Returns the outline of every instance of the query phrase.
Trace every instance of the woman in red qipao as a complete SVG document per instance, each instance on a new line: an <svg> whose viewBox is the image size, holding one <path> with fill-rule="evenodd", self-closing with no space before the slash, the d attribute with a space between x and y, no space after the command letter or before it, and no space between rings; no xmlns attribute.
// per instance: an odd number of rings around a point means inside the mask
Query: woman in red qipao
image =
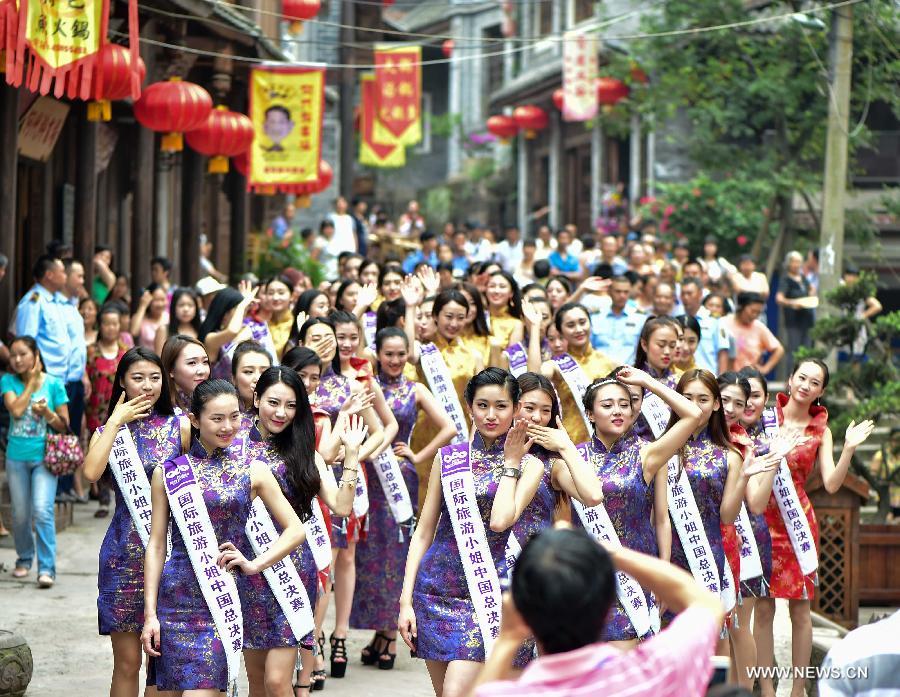
<svg viewBox="0 0 900 697"><path fill-rule="evenodd" d="M828 412L819 402L829 381L829 370L822 360L807 358L796 364L788 382L788 394L777 394L776 408L779 426L786 435L803 435L807 440L790 451L786 458L798 499L818 550L818 526L812 506L805 490L805 483L818 463L825 490L832 494L841 487L855 451L869 436L874 428L873 421L851 422L846 431L843 449L836 464L833 455L833 437L828 425ZM758 663L761 668L774 665L773 624L776 598L788 599L792 630L792 653L794 670L807 667L811 658L812 631L810 604L816 582L814 572L804 577L775 498L774 493L765 512L771 535L773 566L769 597L756 599L756 619ZM760 685L762 697L775 697L772 678L760 678ZM797 678L793 681L791 697L804 697L806 679Z"/></svg>

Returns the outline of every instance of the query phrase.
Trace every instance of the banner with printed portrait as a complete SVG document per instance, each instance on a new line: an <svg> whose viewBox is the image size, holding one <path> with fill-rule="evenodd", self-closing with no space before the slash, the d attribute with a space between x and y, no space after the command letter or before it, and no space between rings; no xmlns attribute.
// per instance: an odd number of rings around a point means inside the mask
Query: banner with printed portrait
<svg viewBox="0 0 900 697"><path fill-rule="evenodd" d="M585 121L596 117L598 108L595 83L598 72L598 41L596 35L573 31L564 33L563 50L563 88L564 98L562 114L563 120L568 122Z"/></svg>
<svg viewBox="0 0 900 697"><path fill-rule="evenodd" d="M368 166L384 168L393 168L405 166L406 161L404 147L383 124L378 128L378 116L376 98L376 77L372 74L361 74L361 105L359 117L360 121L360 146L359 159L360 163ZM381 140L376 136L379 132L385 140Z"/></svg>
<svg viewBox="0 0 900 697"><path fill-rule="evenodd" d="M421 115L421 83L422 79L421 62L422 51L419 45L408 45L396 46L383 44L376 47L374 54L375 60L375 90L378 119L375 123L375 136L378 141L386 143L395 138L401 145L414 145L422 140Z"/></svg>
<svg viewBox="0 0 900 697"><path fill-rule="evenodd" d="M250 91L250 117L254 125L255 137L250 152L248 187L252 190L276 190L286 193L303 193L318 180L324 103L325 66L299 66L271 67L265 66L251 70Z"/></svg>

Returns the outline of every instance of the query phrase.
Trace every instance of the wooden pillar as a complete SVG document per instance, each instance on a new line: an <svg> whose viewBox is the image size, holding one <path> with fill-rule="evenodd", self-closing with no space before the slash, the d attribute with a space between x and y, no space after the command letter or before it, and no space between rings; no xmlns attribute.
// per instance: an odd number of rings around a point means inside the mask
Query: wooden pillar
<svg viewBox="0 0 900 697"><path fill-rule="evenodd" d="M633 216L637 208L638 202L641 196L642 174L641 170L642 162L642 134L640 118L637 114L632 116L630 128L629 173L629 196L630 212Z"/></svg>
<svg viewBox="0 0 900 697"><path fill-rule="evenodd" d="M6 338L8 323L17 300L16 289L25 275L22 270L16 268L17 222L16 200L17 195L18 123L18 90L0 81L0 150L0 228L3 232L0 236L0 252L9 260L5 277L0 283L0 337Z"/></svg>
<svg viewBox="0 0 900 697"><path fill-rule="evenodd" d="M182 154L181 219L182 234L178 237L181 241L180 256L180 285L193 286L200 277L199 256L199 242L203 220L204 197L205 159L193 150L186 147Z"/></svg>
<svg viewBox="0 0 900 697"><path fill-rule="evenodd" d="M530 235L531 231L529 223L529 200L528 191L530 175L528 167L528 146L524 137L524 136L517 137L517 224L523 236Z"/></svg>
<svg viewBox="0 0 900 697"><path fill-rule="evenodd" d="M96 168L97 160L97 122L88 121L86 117L87 105L82 105L78 123L77 154L77 174L76 185L75 226L73 244L73 257L83 263L85 272L85 286L90 290L93 272L91 261L96 242L97 212L97 201L98 193Z"/></svg>
<svg viewBox="0 0 900 697"><path fill-rule="evenodd" d="M229 266L227 273L231 281L247 272L247 250L250 215L249 195L246 189L246 178L235 170L229 176L230 187L229 198L231 206L230 227L231 242L229 253Z"/></svg>
<svg viewBox="0 0 900 697"><path fill-rule="evenodd" d="M153 218L154 178L152 174L155 168L154 132L136 125L136 144L134 156L133 215L133 234L131 248L131 267L132 297L137 300L142 289L150 283L150 259L154 256L153 241Z"/></svg>
<svg viewBox="0 0 900 697"><path fill-rule="evenodd" d="M603 191L603 176L604 172L603 163L604 159L603 144L604 139L600 119L596 118L594 122L594 126L591 135L591 197L590 201L591 219L591 228L592 230L600 214Z"/></svg>
<svg viewBox="0 0 900 697"><path fill-rule="evenodd" d="M552 229L557 229L562 225L561 207L560 203L561 179L562 123L561 116L558 110L551 111L549 167L548 180L548 193L549 223Z"/></svg>

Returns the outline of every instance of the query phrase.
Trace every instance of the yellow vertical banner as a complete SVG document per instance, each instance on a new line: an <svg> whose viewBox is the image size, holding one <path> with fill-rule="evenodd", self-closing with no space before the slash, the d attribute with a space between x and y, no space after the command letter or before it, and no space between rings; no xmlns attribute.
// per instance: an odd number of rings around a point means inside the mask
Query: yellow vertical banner
<svg viewBox="0 0 900 697"><path fill-rule="evenodd" d="M250 90L250 117L253 123L255 136L250 152L248 189L271 191L273 187L280 192L303 194L318 180L321 155L321 140L324 105L325 70L322 66L257 67L251 71Z"/></svg>
<svg viewBox="0 0 900 697"><path fill-rule="evenodd" d="M375 130L376 138L382 142L389 141L392 136L403 145L414 145L422 140L421 114L422 50L420 45L405 45L399 46L380 44L374 50L375 74L375 94L378 119Z"/></svg>
<svg viewBox="0 0 900 697"><path fill-rule="evenodd" d="M360 140L359 160L361 164L382 168L393 168L405 166L406 161L404 147L383 124L378 123L376 96L376 77L372 74L362 74L361 77ZM384 140L378 138L376 133L379 129Z"/></svg>

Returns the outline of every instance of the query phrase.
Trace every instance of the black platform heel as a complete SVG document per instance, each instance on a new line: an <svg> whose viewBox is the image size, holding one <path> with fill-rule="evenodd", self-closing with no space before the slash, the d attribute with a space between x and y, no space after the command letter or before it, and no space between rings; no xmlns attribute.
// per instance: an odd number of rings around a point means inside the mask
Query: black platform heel
<svg viewBox="0 0 900 697"><path fill-rule="evenodd" d="M331 669L330 673L332 678L341 678L345 677L347 666L346 638L337 638L332 634L329 639L330 647L331 651L330 656L330 665Z"/></svg>
<svg viewBox="0 0 900 697"><path fill-rule="evenodd" d="M392 653L389 650L391 642L396 642L396 639L390 639L385 636L387 642L384 646L384 650L380 652L378 659L378 668L381 670L391 670L394 666L396 655L396 651Z"/></svg>
<svg viewBox="0 0 900 697"><path fill-rule="evenodd" d="M389 638L381 632L376 632L373 639L370 644L363 648L361 655L361 661L363 665L370 666L374 665L379 662L381 656L384 652L381 648L388 649L390 641ZM387 641L386 645L381 642Z"/></svg>
<svg viewBox="0 0 900 697"><path fill-rule="evenodd" d="M324 669L314 669L311 674L310 678L311 684L311 691L319 691L324 690L327 674ZM325 636L323 630L317 638L317 643L318 651L317 656L321 656L324 661Z"/></svg>

